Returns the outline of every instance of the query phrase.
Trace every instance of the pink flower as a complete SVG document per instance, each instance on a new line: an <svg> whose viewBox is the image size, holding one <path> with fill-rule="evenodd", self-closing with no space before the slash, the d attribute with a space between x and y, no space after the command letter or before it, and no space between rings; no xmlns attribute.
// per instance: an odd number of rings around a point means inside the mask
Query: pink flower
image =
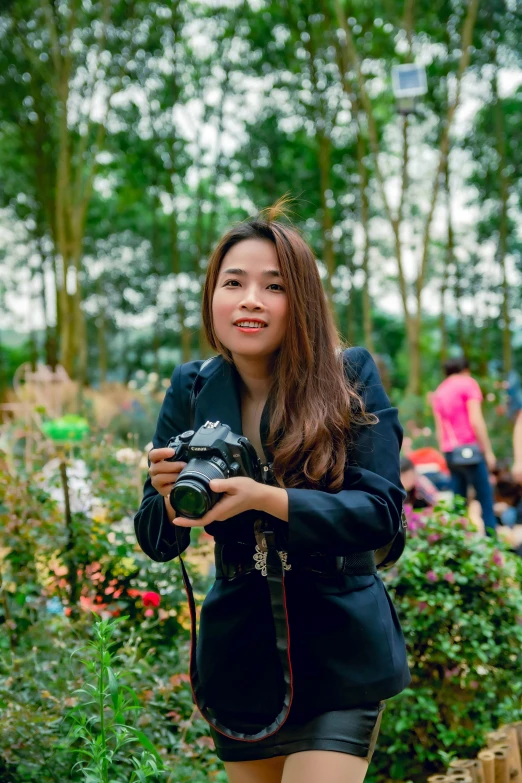
<svg viewBox="0 0 522 783"><path fill-rule="evenodd" d="M160 595L156 592L150 591L151 592L146 592L142 594L142 599L145 607L151 607L158 608L160 603L161 599Z"/></svg>
<svg viewBox="0 0 522 783"><path fill-rule="evenodd" d="M479 683L478 682L473 680L474 681L470 681L469 686L469 687L473 689L477 689L479 687Z"/></svg>
<svg viewBox="0 0 522 783"><path fill-rule="evenodd" d="M455 574L452 572L449 572L445 573L443 578L449 583L454 584L455 582Z"/></svg>
<svg viewBox="0 0 522 783"><path fill-rule="evenodd" d="M492 556L492 560L494 564L500 566L504 565L504 560L503 556L499 550L495 549Z"/></svg>
<svg viewBox="0 0 522 783"><path fill-rule="evenodd" d="M435 533L433 534L428 535L427 539L429 543L434 543L439 540L440 540L441 536L440 534Z"/></svg>
<svg viewBox="0 0 522 783"><path fill-rule="evenodd" d="M419 611L424 611L428 608L428 604L426 602L422 601L420 601L417 606Z"/></svg>
<svg viewBox="0 0 522 783"><path fill-rule="evenodd" d="M498 581L497 581L492 584L492 589L496 591L498 591L501 587L501 583Z"/></svg>
<svg viewBox="0 0 522 783"><path fill-rule="evenodd" d="M436 582L438 581L438 577L436 573L432 570L431 570L427 572L426 577L428 581L432 582Z"/></svg>
<svg viewBox="0 0 522 783"><path fill-rule="evenodd" d="M154 615L154 610L151 608L149 608L145 610L144 615L147 617L153 617Z"/></svg>

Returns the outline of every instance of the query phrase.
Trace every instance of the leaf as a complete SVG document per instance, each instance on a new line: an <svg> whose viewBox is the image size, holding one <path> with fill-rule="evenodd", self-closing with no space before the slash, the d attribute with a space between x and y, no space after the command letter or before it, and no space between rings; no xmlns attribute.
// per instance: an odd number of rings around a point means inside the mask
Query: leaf
<svg viewBox="0 0 522 783"><path fill-rule="evenodd" d="M109 690L112 700L113 707L116 712L118 708L118 696L119 690L118 681L111 667L107 667L108 682Z"/></svg>
<svg viewBox="0 0 522 783"><path fill-rule="evenodd" d="M153 744L145 734L141 731L133 727L124 724L122 727L126 729L133 734L143 747L151 753L153 754L161 769L163 769L163 762L161 758Z"/></svg>

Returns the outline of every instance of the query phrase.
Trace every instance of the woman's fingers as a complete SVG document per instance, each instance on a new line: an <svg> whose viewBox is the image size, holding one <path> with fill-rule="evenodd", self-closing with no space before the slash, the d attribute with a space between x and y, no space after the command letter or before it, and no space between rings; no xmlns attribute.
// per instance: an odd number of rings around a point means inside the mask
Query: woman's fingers
<svg viewBox="0 0 522 783"><path fill-rule="evenodd" d="M171 474L160 474L153 476L153 484L158 486L162 486L166 484L174 484L178 477Z"/></svg>
<svg viewBox="0 0 522 783"><path fill-rule="evenodd" d="M151 449L148 454L148 457L151 462L156 463L165 460L174 456L175 450L171 448L161 448L157 449Z"/></svg>
<svg viewBox="0 0 522 783"><path fill-rule="evenodd" d="M169 483L175 482L186 464L184 463L169 463L165 461L151 465L148 472L152 480L153 484L161 477L163 481L168 480Z"/></svg>
<svg viewBox="0 0 522 783"><path fill-rule="evenodd" d="M149 473L155 474L160 473L179 473L187 463L181 462L175 462L159 461L151 464L149 468Z"/></svg>

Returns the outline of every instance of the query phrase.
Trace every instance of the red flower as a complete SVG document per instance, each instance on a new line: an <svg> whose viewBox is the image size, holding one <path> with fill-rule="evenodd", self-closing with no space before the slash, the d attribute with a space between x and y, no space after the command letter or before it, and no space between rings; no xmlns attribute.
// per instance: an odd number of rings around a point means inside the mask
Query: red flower
<svg viewBox="0 0 522 783"><path fill-rule="evenodd" d="M151 591L152 592L146 592L142 594L143 603L145 607L151 607L158 608L161 599L159 594L155 592Z"/></svg>

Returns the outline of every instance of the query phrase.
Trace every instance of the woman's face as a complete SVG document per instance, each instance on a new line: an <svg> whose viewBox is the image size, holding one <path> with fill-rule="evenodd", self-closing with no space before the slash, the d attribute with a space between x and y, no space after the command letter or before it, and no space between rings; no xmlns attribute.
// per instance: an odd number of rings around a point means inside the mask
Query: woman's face
<svg viewBox="0 0 522 783"><path fill-rule="evenodd" d="M270 241L261 239L247 239L235 244L223 258L212 302L212 316L215 333L222 344L234 355L249 357L269 357L281 346L287 322L287 295L283 285L275 247ZM257 328L245 326L249 321L261 321ZM238 323L244 322L245 327L238 327Z"/></svg>

